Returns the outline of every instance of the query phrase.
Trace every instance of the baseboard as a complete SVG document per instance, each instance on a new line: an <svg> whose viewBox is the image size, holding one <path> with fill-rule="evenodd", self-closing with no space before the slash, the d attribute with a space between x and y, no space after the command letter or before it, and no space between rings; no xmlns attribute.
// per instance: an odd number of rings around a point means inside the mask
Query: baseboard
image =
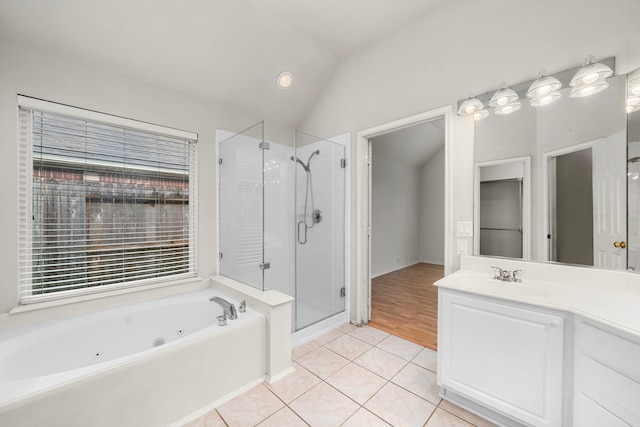
<svg viewBox="0 0 640 427"><path fill-rule="evenodd" d="M176 421L168 425L168 427L181 427L189 423L210 412L230 400L238 396L239 396L267 380L266 376L254 380L226 395L222 397Z"/></svg>
<svg viewBox="0 0 640 427"><path fill-rule="evenodd" d="M391 269L382 271L383 272L372 273L371 278L371 279L400 270L417 264L423 263L435 265L439 265L443 266L445 265L441 262L437 262L427 261L420 260L409 264L403 265L398 266Z"/></svg>

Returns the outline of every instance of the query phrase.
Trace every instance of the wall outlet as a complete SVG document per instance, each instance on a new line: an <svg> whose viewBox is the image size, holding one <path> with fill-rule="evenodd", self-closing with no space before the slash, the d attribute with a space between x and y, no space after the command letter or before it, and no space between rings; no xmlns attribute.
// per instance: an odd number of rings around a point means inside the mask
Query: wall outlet
<svg viewBox="0 0 640 427"><path fill-rule="evenodd" d="M457 241L457 254L462 255L466 255L468 252L467 240L459 239Z"/></svg>

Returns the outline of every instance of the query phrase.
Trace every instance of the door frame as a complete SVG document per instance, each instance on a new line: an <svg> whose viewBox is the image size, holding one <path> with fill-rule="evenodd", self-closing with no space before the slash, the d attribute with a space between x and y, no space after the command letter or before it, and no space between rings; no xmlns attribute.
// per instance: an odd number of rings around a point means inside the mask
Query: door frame
<svg viewBox="0 0 640 427"><path fill-rule="evenodd" d="M444 119L445 178L444 207L445 214L444 265L445 275L452 273L452 261L453 257L451 240L452 232L452 194L451 190L452 176L452 121L453 107L449 105L363 130L357 132L354 161L356 182L356 212L355 237L356 251L354 296L355 306L351 318L359 325L366 323L371 319L371 186L371 159L369 149L369 139L378 136L408 127L438 119Z"/></svg>

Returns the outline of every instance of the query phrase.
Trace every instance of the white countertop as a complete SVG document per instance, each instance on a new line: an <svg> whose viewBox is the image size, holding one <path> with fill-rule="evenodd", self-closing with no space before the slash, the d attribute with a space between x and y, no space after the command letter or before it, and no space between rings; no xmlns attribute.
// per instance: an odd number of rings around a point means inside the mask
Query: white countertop
<svg viewBox="0 0 640 427"><path fill-rule="evenodd" d="M487 264L478 269L477 262L467 263L475 269L463 269L445 277L434 284L438 287L482 295L564 311L592 319L634 335L640 338L640 296L633 286L632 291L627 291L628 286L617 286L612 284L616 279L617 272L612 272L611 281L600 278L597 282L583 283L566 283L565 277L560 272L558 281L539 280L535 277L527 278L526 272L522 283L507 282L494 279L494 274L490 266L494 264L507 269L516 269L512 263L519 264L516 260L503 267L504 262L488 259ZM540 263L523 262L526 270L540 268L561 268L563 267Z"/></svg>

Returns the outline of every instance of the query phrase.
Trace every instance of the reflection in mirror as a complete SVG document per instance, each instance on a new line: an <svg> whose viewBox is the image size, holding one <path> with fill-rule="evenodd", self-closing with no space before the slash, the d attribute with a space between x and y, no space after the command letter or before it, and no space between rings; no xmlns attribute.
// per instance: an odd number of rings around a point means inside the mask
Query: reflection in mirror
<svg viewBox="0 0 640 427"><path fill-rule="evenodd" d="M549 224L551 237L549 241L549 259L554 261L607 268L626 269L626 254L624 241L626 237L626 170L625 166L626 152L626 141L622 134L615 133L609 137L602 138L544 154L544 163L547 167L547 177Z"/></svg>
<svg viewBox="0 0 640 427"><path fill-rule="evenodd" d="M593 205L592 154L592 147L579 148L563 154L550 153L547 158L548 172L550 238L549 243L550 260L559 262L588 265L593 265L593 215L585 215L579 213L591 211Z"/></svg>
<svg viewBox="0 0 640 427"><path fill-rule="evenodd" d="M476 178L474 220L476 228L475 233L479 238L475 239L474 253L482 255L497 256L516 258L530 258L530 157L519 158L477 163L475 173Z"/></svg>
<svg viewBox="0 0 640 427"><path fill-rule="evenodd" d="M539 261L553 261L610 268L626 268L626 151L625 76L614 76L606 80L609 86L606 90L585 98L571 98L565 80L559 76L565 85L555 102L535 108L524 98L521 110L506 116L492 115L475 123L475 165L517 158L531 157L530 187L531 191L530 216L530 258ZM479 196L481 176L476 166L476 204L479 210L482 205ZM474 246L476 254L482 254L484 232L478 230L479 243ZM640 237L635 239L638 246L637 265L640 266ZM483 225L482 213L475 220ZM640 159L640 142L636 156ZM640 189L635 200L640 200Z"/></svg>
<svg viewBox="0 0 640 427"><path fill-rule="evenodd" d="M628 123L627 127L628 151L628 162L627 166L628 170L628 211L627 215L628 225L628 269L635 271L640 270L640 159L640 69L634 72L629 74L627 100Z"/></svg>

